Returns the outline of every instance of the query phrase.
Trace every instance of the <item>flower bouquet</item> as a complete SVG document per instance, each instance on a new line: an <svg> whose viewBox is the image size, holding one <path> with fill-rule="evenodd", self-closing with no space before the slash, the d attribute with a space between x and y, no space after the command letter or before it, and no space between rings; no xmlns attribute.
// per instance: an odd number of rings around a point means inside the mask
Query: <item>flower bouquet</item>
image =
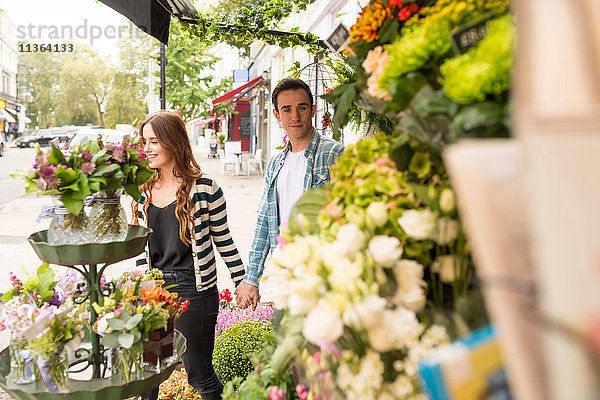
<svg viewBox="0 0 600 400"><path fill-rule="evenodd" d="M219 311L217 317L217 322L215 328L215 336L218 336L226 330L237 323L243 321L251 321L255 320L267 322L270 321L274 313L274 308L269 304L259 304L255 310L250 309L252 308L240 309L233 301L233 297L231 293L228 289L225 289L219 293L220 303Z"/></svg>
<svg viewBox="0 0 600 400"><path fill-rule="evenodd" d="M189 302L178 299L176 293L172 293L160 287L162 275L159 270L153 270L149 273L135 272L126 275L115 284L115 293L100 300L92 305L100 317L94 327L95 331L102 336L101 341L104 346L112 349L112 357L113 377L129 382L141 376L145 363L149 368L160 371L160 363L168 361L164 357L170 358L173 354L172 328L175 321L181 313L186 311ZM165 349L158 348L158 353L144 348L143 340L150 340L154 338L164 342ZM168 334L171 333L171 342L163 340Z"/></svg>
<svg viewBox="0 0 600 400"><path fill-rule="evenodd" d="M88 219L83 211L84 199L91 194L103 178L99 176L92 176L96 169L96 165L92 160L93 156L87 148L79 152L63 152L51 142L50 149L44 153L36 143L36 154L34 166L26 168L24 172L12 172L11 176L15 178L21 178L25 180L27 193L38 191L40 195L52 196L54 207L44 207L39 218L52 217L48 232L48 243L57 245L87 243L91 241L92 235Z"/></svg>
<svg viewBox="0 0 600 400"><path fill-rule="evenodd" d="M149 163L143 150L139 145L138 139L132 142L126 141L119 145L110 143L105 145L100 136L97 141L90 142L89 146L94 162L98 167L93 176L102 178L95 189L92 206L90 213L90 219L95 235L95 241L100 243L125 240L127 233L127 222L125 214L120 202L120 198L123 190L137 201L140 196L138 187L149 180L154 172L147 167Z"/></svg>
<svg viewBox="0 0 600 400"><path fill-rule="evenodd" d="M41 375L50 392L62 392L69 388L68 369L65 347L78 348L83 327L82 313L75 306L69 297L61 302L53 272L44 262L35 275L30 277L24 282L11 275L11 288L1 299L5 304L0 315L0 330L7 328L11 330L11 372L8 381L17 384L30 383Z"/></svg>

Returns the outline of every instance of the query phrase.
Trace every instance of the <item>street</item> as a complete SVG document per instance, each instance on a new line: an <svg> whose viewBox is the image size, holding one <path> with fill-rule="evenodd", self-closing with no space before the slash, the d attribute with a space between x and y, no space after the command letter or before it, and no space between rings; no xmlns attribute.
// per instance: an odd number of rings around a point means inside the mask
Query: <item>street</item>
<svg viewBox="0 0 600 400"><path fill-rule="evenodd" d="M3 157L0 157L0 186L3 190L0 190L0 207L1 207L10 201L21 197L25 195L24 185L22 180L14 179L9 176L10 172L15 169L22 169L34 163L35 150L28 148L21 149L21 148L12 147L5 150Z"/></svg>

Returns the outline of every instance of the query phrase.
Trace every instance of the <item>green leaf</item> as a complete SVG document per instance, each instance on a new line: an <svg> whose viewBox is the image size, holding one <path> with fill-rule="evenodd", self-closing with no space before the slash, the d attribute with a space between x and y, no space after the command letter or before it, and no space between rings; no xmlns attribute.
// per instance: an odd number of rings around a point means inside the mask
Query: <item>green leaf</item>
<svg viewBox="0 0 600 400"><path fill-rule="evenodd" d="M301 214L309 221L311 229L315 228L318 229L317 217L327 200L327 195L325 190L321 189L310 189L305 192L302 195L293 206L290 213L289 224L290 222L290 228L304 231L303 227L298 226L298 216Z"/></svg>
<svg viewBox="0 0 600 400"><path fill-rule="evenodd" d="M61 150L51 144L50 146L51 148L48 158L48 163L51 165L66 164L66 160Z"/></svg>
<svg viewBox="0 0 600 400"><path fill-rule="evenodd" d="M141 314L136 314L133 316L126 322L125 327L128 330L135 328L142 319L144 315L140 313Z"/></svg>
<svg viewBox="0 0 600 400"><path fill-rule="evenodd" d="M113 317L115 318L109 318L107 322L108 322L108 326L115 330L116 331L120 331L124 329L125 327L125 321L117 317Z"/></svg>
<svg viewBox="0 0 600 400"><path fill-rule="evenodd" d="M126 349L130 349L133 345L135 341L135 337L134 334L125 332L126 333L120 333L118 337L118 342L120 346Z"/></svg>
<svg viewBox="0 0 600 400"><path fill-rule="evenodd" d="M118 338L120 334L120 332L112 332L108 334L107 334L101 338L101 342L103 346L110 348L118 348L119 346Z"/></svg>

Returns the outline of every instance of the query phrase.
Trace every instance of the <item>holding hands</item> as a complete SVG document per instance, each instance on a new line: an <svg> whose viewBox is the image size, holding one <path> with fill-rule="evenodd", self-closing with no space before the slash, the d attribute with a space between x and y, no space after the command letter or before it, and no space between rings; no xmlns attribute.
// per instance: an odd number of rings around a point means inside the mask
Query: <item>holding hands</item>
<svg viewBox="0 0 600 400"><path fill-rule="evenodd" d="M260 296L259 292L258 287L246 282L241 282L237 287L234 292L236 296L237 306L243 309L247 308L248 306L252 305L252 310L255 310L257 306L260 301Z"/></svg>

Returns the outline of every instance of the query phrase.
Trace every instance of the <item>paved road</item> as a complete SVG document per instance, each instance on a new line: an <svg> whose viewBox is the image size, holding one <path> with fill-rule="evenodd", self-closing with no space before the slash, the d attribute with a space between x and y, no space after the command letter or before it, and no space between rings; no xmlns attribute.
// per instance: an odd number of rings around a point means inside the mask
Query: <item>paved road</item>
<svg viewBox="0 0 600 400"><path fill-rule="evenodd" d="M24 185L22 180L14 179L9 176L10 171L17 169L22 169L29 165L33 164L35 154L35 150L27 148L23 149L11 147L5 151L4 156L0 158L0 206L7 203L12 200L19 198L25 195Z"/></svg>

